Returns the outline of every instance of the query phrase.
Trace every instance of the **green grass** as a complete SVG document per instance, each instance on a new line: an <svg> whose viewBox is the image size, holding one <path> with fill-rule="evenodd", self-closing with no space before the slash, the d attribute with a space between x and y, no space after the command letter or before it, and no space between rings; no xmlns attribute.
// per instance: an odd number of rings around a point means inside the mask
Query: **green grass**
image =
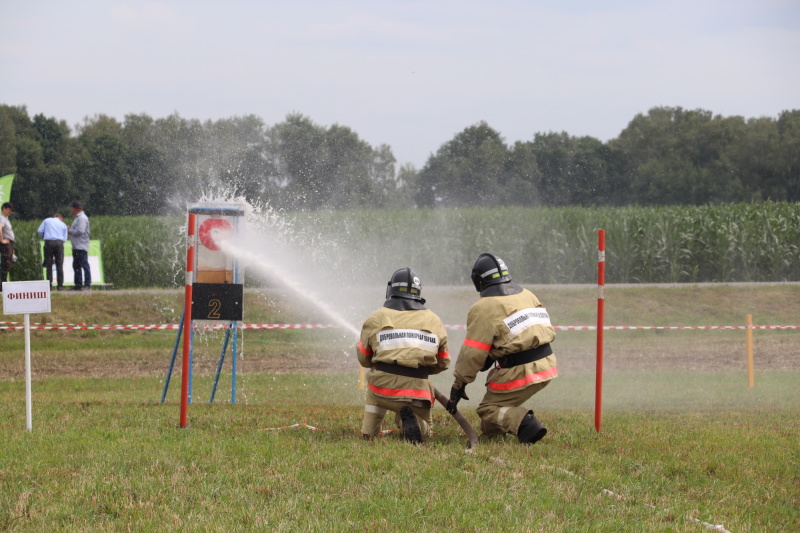
<svg viewBox="0 0 800 533"><path fill-rule="evenodd" d="M551 432L535 447L522 447L511 438L481 442L476 454L464 453L465 437L441 408L435 409L435 438L422 447L408 446L391 433L370 444L359 439L361 404L354 374L251 376L243 378L249 399L238 405L195 403L189 407L189 428L180 429L177 399L158 404L160 383L153 379L49 379L35 382L33 433L24 432L24 384L5 382L0 387L0 430L4 441L0 470L0 524L11 531L94 531L187 529L194 531L250 530L305 531L415 530L594 531L702 531L691 518L725 526L729 531L792 531L800 522L800 490L797 406L798 392L785 375L766 378L756 408L741 385L713 379L706 384L717 395L736 388L738 398L727 410L682 404L631 410L620 404L606 412L602 433L594 433L591 413L571 397L588 386L584 378L562 377L542 393L541 415ZM643 389L661 388L661 376L637 377ZM323 431L302 428L262 431L297 423L313 425ZM775 385L776 403L764 409L763 402ZM467 416L476 424L474 410L466 408ZM604 496L604 488L623 498ZM198 380L197 387L208 387L208 380Z"/></svg>
<svg viewBox="0 0 800 533"><path fill-rule="evenodd" d="M481 441L476 453L465 453L466 437L440 405L434 409L434 438L421 447L406 445L394 432L367 443L358 438L364 403L353 355L353 341L335 330L245 331L235 405L231 405L230 359L226 361L214 404L207 403L223 336L219 332L202 336L196 344L193 401L188 410L188 428L179 428L180 356L164 405L160 400L175 331L34 331L32 335L33 385L33 432L26 432L21 331L0 331L0 530L19 531L443 531L705 531L702 522L722 525L731 532L790 531L800 529L800 386L800 335L793 331L756 331L756 387L747 387L743 331L609 331L606 336L602 431L594 431L594 332L560 332L555 344L561 375L529 403L550 433L533 447L521 447L513 437ZM741 323L750 312L758 323L793 324L800 315L797 285L753 287L608 288L607 305L610 325L727 325ZM105 323L178 323L182 296L177 292L54 294L52 314L32 317L34 321ZM559 325L592 325L596 288L533 288ZM316 322L321 318L286 301L279 294L246 293L246 322ZM476 298L469 288L429 288L429 303L451 324L463 323L467 307ZM462 403L466 417L476 426L481 383L468 385L472 400ZM437 388L446 392L453 377L450 372L433 377ZM451 331L451 350L456 353L464 332ZM305 423L321 431L304 428L263 430Z"/></svg>

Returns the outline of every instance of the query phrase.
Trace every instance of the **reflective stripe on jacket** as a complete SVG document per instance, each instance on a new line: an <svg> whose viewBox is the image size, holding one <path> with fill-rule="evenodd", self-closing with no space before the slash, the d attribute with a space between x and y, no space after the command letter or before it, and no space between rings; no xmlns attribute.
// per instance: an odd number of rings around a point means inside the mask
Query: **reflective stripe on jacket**
<svg viewBox="0 0 800 533"><path fill-rule="evenodd" d="M540 346L552 342L555 338L555 333L546 310L533 293L524 288L519 294L481 297L471 308L468 315L466 337L463 343L455 366L454 377L454 386L473 382L486 363L487 357L494 359ZM486 384L488 388L496 392L511 392L558 376L556 356L553 354L539 360L509 368L500 368L490 374Z"/></svg>
<svg viewBox="0 0 800 533"><path fill-rule="evenodd" d="M428 309L406 310L401 311L383 307L371 314L363 325L356 353L360 365L371 369L378 362L412 368L424 367L430 374L440 373L448 368L450 360L447 341L447 334L443 324L437 315ZM397 400L426 400L433 403L435 389L428 379L398 375L372 369L368 374L368 383L371 391L376 395Z"/></svg>

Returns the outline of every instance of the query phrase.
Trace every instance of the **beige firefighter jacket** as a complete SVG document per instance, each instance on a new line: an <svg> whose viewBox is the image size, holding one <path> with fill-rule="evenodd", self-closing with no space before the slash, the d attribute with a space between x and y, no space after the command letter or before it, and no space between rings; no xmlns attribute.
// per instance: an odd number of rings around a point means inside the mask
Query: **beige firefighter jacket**
<svg viewBox="0 0 800 533"><path fill-rule="evenodd" d="M431 374L436 374L448 369L450 361L447 340L447 334L443 324L437 315L428 309L408 310L403 311L382 307L371 314L363 325L357 351L358 362L365 368L372 368L378 362L413 368L423 367ZM397 375L374 369L368 373L368 386L375 395L395 400L426 400L433 404L434 398L434 387L428 379Z"/></svg>
<svg viewBox="0 0 800 533"><path fill-rule="evenodd" d="M519 294L481 297L471 308L468 314L466 337L456 362L454 374L454 386L459 388L463 385L474 381L489 357L494 360L507 355L538 347L551 342L555 339L555 333L546 310L532 292L524 288ZM495 393L512 392L526 387L532 384L550 380L558 375L555 353L542 359L509 368L499 368L488 376L487 387Z"/></svg>

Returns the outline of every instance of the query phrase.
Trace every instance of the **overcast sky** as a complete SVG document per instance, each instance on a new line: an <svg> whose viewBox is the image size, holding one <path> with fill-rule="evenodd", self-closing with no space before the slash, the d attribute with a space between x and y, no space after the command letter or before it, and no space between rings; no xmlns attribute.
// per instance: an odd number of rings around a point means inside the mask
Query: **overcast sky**
<svg viewBox="0 0 800 533"><path fill-rule="evenodd" d="M25 105L30 116L40 113L75 125L100 113L122 120L127 113L145 113L157 119L178 112L183 118L204 120L254 114L271 126L297 111L321 126L345 125L374 147L388 143L399 163L411 163L420 169L431 154L465 128L484 120L510 143L532 139L536 132L564 131L573 136L592 136L604 141L618 136L634 116L657 106L701 108L723 116L776 117L783 110L800 108L800 3L796 0L665 0L545 1L257 0L168 0L157 2L101 0L0 0L0 104Z"/></svg>

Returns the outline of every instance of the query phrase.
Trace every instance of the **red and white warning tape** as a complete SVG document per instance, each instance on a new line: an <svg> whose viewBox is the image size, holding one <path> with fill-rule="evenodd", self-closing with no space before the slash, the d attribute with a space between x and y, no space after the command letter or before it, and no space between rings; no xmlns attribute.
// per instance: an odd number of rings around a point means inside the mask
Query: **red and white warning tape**
<svg viewBox="0 0 800 533"><path fill-rule="evenodd" d="M800 325L753 325L751 326L743 325L737 326L604 326L603 330L735 330L758 329L800 329ZM596 330L596 326L553 326L557 330Z"/></svg>
<svg viewBox="0 0 800 533"><path fill-rule="evenodd" d="M179 324L131 325L89 325L81 323L69 324L31 323L31 329L38 330L175 330L180 328ZM783 330L800 329L800 325L739 325L737 326L604 326L603 330L743 330L747 329L762 330ZM339 326L329 324L237 324L237 329L261 330L282 329L334 329ZM230 327L225 323L194 323L194 329L217 330L222 330ZM556 331L595 331L597 326L553 326ZM0 330L24 330L24 325L19 322L0 322ZM466 325L445 325L445 329L452 330L466 330Z"/></svg>
<svg viewBox="0 0 800 533"><path fill-rule="evenodd" d="M108 325L64 324L31 323L31 329L38 330L175 330L180 329L179 324L133 325L124 325L120 324ZM237 324L237 329L329 329L336 328L336 326L327 324ZM221 330L228 329L228 324L224 323L202 324L194 323L194 330ZM0 330L23 330L25 326L18 322L0 322Z"/></svg>

